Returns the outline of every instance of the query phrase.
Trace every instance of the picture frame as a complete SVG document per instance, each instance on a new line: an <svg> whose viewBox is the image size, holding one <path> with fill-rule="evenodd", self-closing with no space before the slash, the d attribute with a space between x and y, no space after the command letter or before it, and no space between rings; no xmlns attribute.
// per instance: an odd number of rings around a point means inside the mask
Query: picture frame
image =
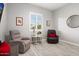
<svg viewBox="0 0 79 59"><path fill-rule="evenodd" d="M50 25L50 21L48 20L46 20L46 26L49 27Z"/></svg>
<svg viewBox="0 0 79 59"><path fill-rule="evenodd" d="M16 17L16 26L23 26L23 17Z"/></svg>

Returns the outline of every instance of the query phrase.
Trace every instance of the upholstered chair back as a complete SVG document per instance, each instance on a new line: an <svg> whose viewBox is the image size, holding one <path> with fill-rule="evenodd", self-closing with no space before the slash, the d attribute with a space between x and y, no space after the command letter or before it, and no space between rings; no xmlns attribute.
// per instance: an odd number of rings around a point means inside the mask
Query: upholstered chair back
<svg viewBox="0 0 79 59"><path fill-rule="evenodd" d="M20 32L17 30L14 30L10 31L10 36L12 40L20 40L21 38Z"/></svg>
<svg viewBox="0 0 79 59"><path fill-rule="evenodd" d="M56 31L54 30L48 30L48 34L54 33L55 35L56 33Z"/></svg>

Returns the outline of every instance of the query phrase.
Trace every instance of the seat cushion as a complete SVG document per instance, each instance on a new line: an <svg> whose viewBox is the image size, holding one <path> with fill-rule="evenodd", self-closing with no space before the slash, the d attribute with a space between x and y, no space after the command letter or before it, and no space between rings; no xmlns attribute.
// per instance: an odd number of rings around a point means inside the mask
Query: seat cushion
<svg viewBox="0 0 79 59"><path fill-rule="evenodd" d="M19 53L23 53L27 51L29 49L31 41L30 43L30 40L13 40L13 42L17 43L19 46Z"/></svg>
<svg viewBox="0 0 79 59"><path fill-rule="evenodd" d="M57 37L57 35L55 34L50 33L52 34L48 34L48 37Z"/></svg>

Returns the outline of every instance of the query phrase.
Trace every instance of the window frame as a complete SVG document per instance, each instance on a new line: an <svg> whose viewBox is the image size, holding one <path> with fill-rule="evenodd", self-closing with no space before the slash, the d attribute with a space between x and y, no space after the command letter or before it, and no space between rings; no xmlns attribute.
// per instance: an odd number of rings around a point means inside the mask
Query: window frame
<svg viewBox="0 0 79 59"><path fill-rule="evenodd" d="M31 28L31 15L37 15L41 16L42 20L42 24L41 22L42 26L42 27L41 31L43 28L43 15L39 13L31 12L30 11L29 18L29 30L32 31ZM37 19L36 21L36 26L37 24ZM37 25L36 28L37 30Z"/></svg>

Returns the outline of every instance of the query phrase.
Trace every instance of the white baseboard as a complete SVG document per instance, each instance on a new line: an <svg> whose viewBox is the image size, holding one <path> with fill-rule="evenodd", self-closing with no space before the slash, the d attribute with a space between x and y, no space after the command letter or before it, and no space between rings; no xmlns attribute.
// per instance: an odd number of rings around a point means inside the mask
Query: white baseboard
<svg viewBox="0 0 79 59"><path fill-rule="evenodd" d="M79 44L78 44L71 42L64 40L59 40L61 41L69 44L74 45L79 47Z"/></svg>

